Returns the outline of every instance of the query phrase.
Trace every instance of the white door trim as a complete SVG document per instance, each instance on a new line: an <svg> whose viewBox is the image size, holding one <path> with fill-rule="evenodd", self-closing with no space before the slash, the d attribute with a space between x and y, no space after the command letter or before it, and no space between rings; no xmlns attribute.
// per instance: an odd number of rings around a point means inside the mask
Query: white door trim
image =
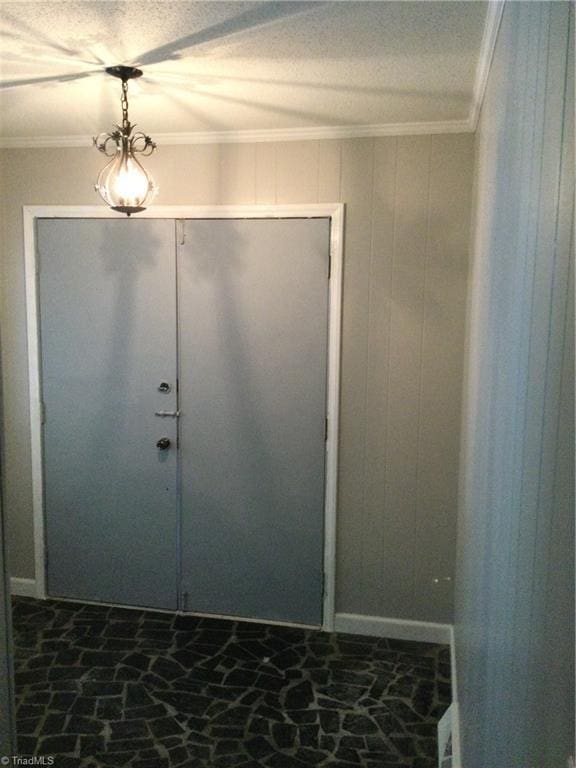
<svg viewBox="0 0 576 768"><path fill-rule="evenodd" d="M344 204L331 204L222 206L157 206L139 213L138 218L198 219L269 218L330 218L330 248L331 270L329 285L329 325L327 391L327 409L328 429L326 445L326 459L324 537L324 600L322 629L333 632L335 610L336 528L341 334ZM37 255L36 220L40 218L117 218L120 214L100 206L23 206L23 213L28 359L33 495L33 509L36 597L46 598L46 563L43 498L42 413L40 366L38 275L39 261Z"/></svg>

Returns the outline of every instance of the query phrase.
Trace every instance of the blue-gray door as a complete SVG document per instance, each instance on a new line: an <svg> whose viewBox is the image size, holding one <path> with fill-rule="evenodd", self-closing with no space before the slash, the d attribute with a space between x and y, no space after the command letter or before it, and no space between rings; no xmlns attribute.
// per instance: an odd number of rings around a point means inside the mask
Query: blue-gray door
<svg viewBox="0 0 576 768"><path fill-rule="evenodd" d="M47 219L38 221L42 391L45 405L44 464L48 594L54 596L168 609L177 607L177 428L175 419L155 416L156 411L176 411L176 329L174 221L167 220L123 219L113 220ZM163 436L172 442L164 451L155 445ZM161 382L169 384L169 391L160 391Z"/></svg>
<svg viewBox="0 0 576 768"><path fill-rule="evenodd" d="M327 361L329 241L329 219L186 221L178 250L182 537L182 588L184 608L193 611L320 625L322 618L326 387Z"/></svg>

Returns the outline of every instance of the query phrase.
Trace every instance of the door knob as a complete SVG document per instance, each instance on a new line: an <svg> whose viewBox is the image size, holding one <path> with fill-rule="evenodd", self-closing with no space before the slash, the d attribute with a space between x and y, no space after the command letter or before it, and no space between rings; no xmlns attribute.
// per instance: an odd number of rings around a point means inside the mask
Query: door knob
<svg viewBox="0 0 576 768"><path fill-rule="evenodd" d="M167 450L170 446L171 442L169 438L165 437L162 437L157 441L156 446L158 449L163 450Z"/></svg>

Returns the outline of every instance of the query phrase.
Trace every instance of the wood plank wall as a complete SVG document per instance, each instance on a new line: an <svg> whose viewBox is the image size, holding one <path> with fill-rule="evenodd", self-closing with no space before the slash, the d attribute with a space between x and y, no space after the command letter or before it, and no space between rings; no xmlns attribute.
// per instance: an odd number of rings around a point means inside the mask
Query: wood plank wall
<svg viewBox="0 0 576 768"><path fill-rule="evenodd" d="M449 622L452 617L460 414L470 200L472 184L473 136L464 134L365 139L226 145L164 146L147 162L160 188L157 204L223 204L345 202L346 212L337 582L338 612ZM6 234L5 264L7 281L3 299L6 418L7 442L7 509L14 576L31 577L33 573L30 503L30 447L16 435L28 433L20 208L21 204L98 204L90 186L101 163L97 153L82 149L4 151Z"/></svg>
<svg viewBox="0 0 576 768"><path fill-rule="evenodd" d="M495 766L514 768L566 766L574 750L574 273L574 35L572 3L506 3L478 133L476 233L471 283L461 511L459 518L459 555L456 626L456 650L464 764L468 768Z"/></svg>

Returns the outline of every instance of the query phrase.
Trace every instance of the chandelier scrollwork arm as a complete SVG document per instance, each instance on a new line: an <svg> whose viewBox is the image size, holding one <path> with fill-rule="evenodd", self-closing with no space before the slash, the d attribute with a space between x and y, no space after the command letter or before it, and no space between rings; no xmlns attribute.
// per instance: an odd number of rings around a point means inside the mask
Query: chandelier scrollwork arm
<svg viewBox="0 0 576 768"><path fill-rule="evenodd" d="M155 142L147 135L142 132L136 132L130 139L130 148L133 153L138 153L145 157L151 155L155 150L157 146Z"/></svg>
<svg viewBox="0 0 576 768"><path fill-rule="evenodd" d="M102 133L95 137L93 137L93 144L98 150L108 157L113 157L116 153L121 143L122 136L120 130L109 133ZM112 142L113 146L109 146Z"/></svg>

